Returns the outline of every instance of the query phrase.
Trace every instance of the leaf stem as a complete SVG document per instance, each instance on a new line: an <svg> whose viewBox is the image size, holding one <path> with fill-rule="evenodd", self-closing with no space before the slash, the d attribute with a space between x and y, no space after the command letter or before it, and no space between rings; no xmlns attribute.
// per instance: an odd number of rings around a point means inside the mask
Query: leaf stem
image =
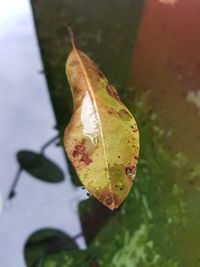
<svg viewBox="0 0 200 267"><path fill-rule="evenodd" d="M77 50L76 46L73 32L71 28L72 27L68 27L68 31L69 33L70 39L72 46L73 49L76 50Z"/></svg>

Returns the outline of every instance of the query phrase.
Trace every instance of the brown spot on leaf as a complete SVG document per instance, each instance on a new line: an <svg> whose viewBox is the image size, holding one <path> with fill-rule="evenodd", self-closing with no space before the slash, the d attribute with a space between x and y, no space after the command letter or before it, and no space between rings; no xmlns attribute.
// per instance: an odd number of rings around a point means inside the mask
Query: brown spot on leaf
<svg viewBox="0 0 200 267"><path fill-rule="evenodd" d="M104 188L102 192L97 192L99 193L95 196L99 199L99 201L102 203L106 206L111 210L114 210L118 208L121 202L120 201L120 200L115 193L106 187L107 188ZM113 185L113 187L117 188L118 187L117 185Z"/></svg>
<svg viewBox="0 0 200 267"><path fill-rule="evenodd" d="M83 154L82 158L81 156L81 161L82 161L87 165L89 165L92 161L87 154Z"/></svg>
<svg viewBox="0 0 200 267"><path fill-rule="evenodd" d="M138 131L137 127L136 129L136 124L134 128L134 126L129 126L132 128L134 133Z"/></svg>
<svg viewBox="0 0 200 267"><path fill-rule="evenodd" d="M82 144L78 144L80 145L76 145L74 151L73 149L73 154L72 152L73 157L76 157L81 156L80 161L84 162L87 165L89 165L92 161L88 155L85 151L86 149L84 145Z"/></svg>
<svg viewBox="0 0 200 267"><path fill-rule="evenodd" d="M109 95L113 97L117 100L120 100L119 96L113 87L109 84L106 85L106 90Z"/></svg>
<svg viewBox="0 0 200 267"><path fill-rule="evenodd" d="M118 111L118 115L121 116L119 117L125 120L128 120L132 118L129 113L126 109L120 109L122 110Z"/></svg>
<svg viewBox="0 0 200 267"><path fill-rule="evenodd" d="M74 156L72 157L77 157L79 154L75 149L72 154Z"/></svg>
<svg viewBox="0 0 200 267"><path fill-rule="evenodd" d="M105 200L105 204L107 205L111 205L113 202L113 198L109 195Z"/></svg>
<svg viewBox="0 0 200 267"><path fill-rule="evenodd" d="M135 177L136 171L136 166L134 165L132 166L130 166L126 167L125 171L129 179L129 180L133 181Z"/></svg>
<svg viewBox="0 0 200 267"><path fill-rule="evenodd" d="M77 145L76 145L74 150L73 153L73 157L76 157L80 155L83 155L85 151L85 146L81 144Z"/></svg>
<svg viewBox="0 0 200 267"><path fill-rule="evenodd" d="M116 116L117 116L117 112L114 108L110 108L107 110L108 114L110 114Z"/></svg>

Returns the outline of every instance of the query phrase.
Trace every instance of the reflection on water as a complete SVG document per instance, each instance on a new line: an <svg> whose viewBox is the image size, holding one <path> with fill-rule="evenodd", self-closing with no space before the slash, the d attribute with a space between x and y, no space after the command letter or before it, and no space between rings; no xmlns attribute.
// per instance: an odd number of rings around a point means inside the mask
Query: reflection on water
<svg viewBox="0 0 200 267"><path fill-rule="evenodd" d="M160 2L164 4L168 4L173 5L177 3L179 1L177 0L157 0Z"/></svg>
<svg viewBox="0 0 200 267"><path fill-rule="evenodd" d="M200 2L195 0L188 1L184 0L178 1L175 6L165 5L156 0L148 0L146 5L141 23L136 46L133 56L133 68L132 73L134 85L142 91L147 90L152 91L149 95L151 103L155 109L159 112L165 122L165 126L171 129L173 134L169 137L168 145L175 151L180 150L186 154L188 158L199 164L200 144L198 141L200 134L200 126L198 113L192 104L186 101L190 99L194 103L198 104L198 91L200 87L200 80L199 76L200 70L200 58L199 54L200 40L199 30L200 20L199 12L200 8Z"/></svg>
<svg viewBox="0 0 200 267"><path fill-rule="evenodd" d="M200 206L194 207L200 198L200 174L199 170L200 148L200 119L199 115L200 61L199 53L200 43L200 37L199 32L200 18L199 14L200 6L200 2L195 0L188 1L182 0L177 1L175 5L164 5L162 2L168 1L147 0L133 56L132 80L137 91L149 91L149 102L152 106L165 130L162 134L164 140L167 146L175 157L176 165L179 171L174 176L173 180L175 185L174 192L179 196L183 206L183 210L186 215L185 219L187 222L184 229L176 229L177 236L174 247L178 247L177 252L180 258L180 266L199 266L200 253L199 255L200 239L196 237L200 235L200 226L199 222ZM157 128L157 132L161 131ZM173 209L171 206L171 214Z"/></svg>
<svg viewBox="0 0 200 267"><path fill-rule="evenodd" d="M200 167L199 163L200 147L199 139L200 135L198 107L200 82L199 73L199 55L200 39L198 31L199 19L199 1L193 0L166 1L156 0L147 0L143 9L144 2L140 0L109 1L105 0L81 1L66 0L54 1L45 1L32 1L36 25L48 83L49 92L56 118L52 115L41 63L38 58L38 52L30 17L30 7L26 4L26 11L15 18L9 19L8 30L1 33L1 78L4 89L0 107L2 129L6 129L6 134L2 135L0 141L4 148L1 152L0 195L5 200L12 185L15 174L19 167L15 158L16 152L24 153L26 160L20 159L23 170L15 188L16 196L5 203L0 219L0 257L2 266L21 267L23 259L22 251L26 241L25 256L29 267L42 259L46 266L55 266L59 262L60 267L93 266L108 267L147 267L151 266L160 267L198 267L200 260L199 248L200 244L199 204L200 198ZM135 185L121 208L113 214L92 198L79 203L79 213L82 229L76 212L78 203L86 194L83 189L82 197L75 186L77 175L69 175L61 148L53 143L41 150L42 146L55 135L61 135L71 115L72 101L64 71L65 59L70 49L70 45L66 30L69 25L73 27L78 46L100 65L107 77L117 88L123 101L127 104L137 120L141 135L141 152ZM57 183L51 183L46 172L50 165L55 171L55 164L58 172L64 174L64 180ZM28 161L33 155L42 166L43 178L47 177L48 183L38 179L38 170ZM84 246L82 233L87 243L87 251L72 250L68 247L61 253L62 245ZM49 253L57 243L59 249L54 253ZM16 28L11 28L16 19ZM52 128L55 124L59 131Z"/></svg>
<svg viewBox="0 0 200 267"><path fill-rule="evenodd" d="M188 91L186 98L187 101L193 103L196 107L198 112L199 110L200 112L200 90L195 91L189 90L191 91Z"/></svg>
<svg viewBox="0 0 200 267"><path fill-rule="evenodd" d="M0 108L1 135L0 142L1 149L0 156L1 160L0 179L0 266L19 267L25 266L23 251L26 241L33 232L49 227L62 231L65 235L75 236L81 233L81 228L77 208L79 202L86 197L86 193L74 187L70 180L63 151L60 146L56 146L57 137L52 142L48 142L52 137L58 134L54 127L56 123L49 100L48 92L44 76L39 72L43 68L39 55L29 2L24 0L15 2L11 1L1 1L0 36L0 55L1 59L0 72L1 89ZM80 235L76 240L79 247L84 247L84 240Z"/></svg>
<svg viewBox="0 0 200 267"><path fill-rule="evenodd" d="M37 231L30 236L26 243L25 248L25 254L26 262L32 262L32 267L37 266L42 266L43 262L43 259L48 255L49 255L53 254L62 250L68 250L78 249L78 247L76 243L76 239L80 237L80 235L78 235L72 238L64 232L55 229L51 229L47 228L48 229L44 229Z"/></svg>

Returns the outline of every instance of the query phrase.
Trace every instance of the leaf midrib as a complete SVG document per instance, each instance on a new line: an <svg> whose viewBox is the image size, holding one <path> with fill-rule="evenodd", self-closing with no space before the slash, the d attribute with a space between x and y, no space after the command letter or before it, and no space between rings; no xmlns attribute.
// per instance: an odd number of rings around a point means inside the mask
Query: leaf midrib
<svg viewBox="0 0 200 267"><path fill-rule="evenodd" d="M85 77L88 87L94 109L99 123L100 132L102 140L102 144L104 156L105 163L107 171L107 177L109 182L111 193L112 191L111 181L109 175L109 170L106 153L106 149L104 140L104 136L102 127L101 120L97 105L94 93L93 92L92 86L85 67L83 62L79 54L78 50L74 47L73 48L73 49L77 58L79 62Z"/></svg>

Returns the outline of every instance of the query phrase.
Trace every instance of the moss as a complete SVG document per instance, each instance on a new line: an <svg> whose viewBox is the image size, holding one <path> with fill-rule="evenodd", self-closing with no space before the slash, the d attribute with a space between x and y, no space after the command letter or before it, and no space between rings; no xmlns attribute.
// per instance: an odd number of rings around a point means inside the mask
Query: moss
<svg viewBox="0 0 200 267"><path fill-rule="evenodd" d="M184 197L185 189L175 183L176 169L180 167L174 163L176 159L176 155L170 155L161 142L160 137L158 132L153 129L157 122L149 120L143 121L144 110L148 110L145 103L139 104L134 103L134 104L134 110L138 110L136 116L140 126L141 142L141 151L136 181L129 195L122 206L110 219L104 228L101 229L95 238L89 245L88 249L84 251L63 252L45 259L45 266L48 267L54 262L59 262L59 266L63 267L86 266L92 266L91 262L95 259L99 266L106 267L140 267L159 266L170 267L187 266L182 249L185 244L180 244L179 241L184 229L190 230L187 215L188 212ZM194 214L190 220L196 220Z"/></svg>

